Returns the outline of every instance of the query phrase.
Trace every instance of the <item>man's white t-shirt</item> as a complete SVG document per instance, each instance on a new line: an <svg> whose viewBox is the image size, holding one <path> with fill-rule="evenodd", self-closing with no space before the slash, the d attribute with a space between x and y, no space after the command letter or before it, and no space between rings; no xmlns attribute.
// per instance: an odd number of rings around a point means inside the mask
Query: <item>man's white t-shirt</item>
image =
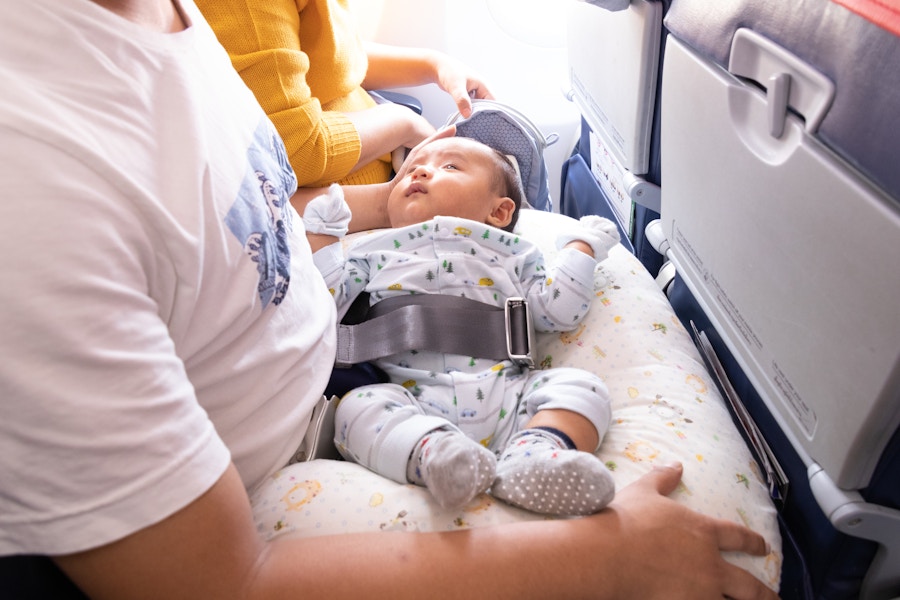
<svg viewBox="0 0 900 600"><path fill-rule="evenodd" d="M301 442L312 409L328 379L334 356L334 304L312 262L301 221L287 200L297 185L278 136L195 7L185 0L182 10L192 26L176 34L153 34L87 0L29 0L0 7L0 350L0 555L18 553L63 554L109 543L168 516L197 498L221 476L231 458L249 489L286 462Z"/></svg>

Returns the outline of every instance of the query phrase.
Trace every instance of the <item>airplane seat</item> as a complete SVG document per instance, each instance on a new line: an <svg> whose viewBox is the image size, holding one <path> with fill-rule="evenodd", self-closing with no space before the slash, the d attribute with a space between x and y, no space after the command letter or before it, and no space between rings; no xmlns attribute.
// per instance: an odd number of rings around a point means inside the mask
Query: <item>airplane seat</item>
<svg viewBox="0 0 900 600"><path fill-rule="evenodd" d="M579 143L563 167L563 189L559 211L576 218L589 214L598 214L617 221L624 245L637 256L651 273L659 271L663 261L645 235L646 226L659 217L659 192L660 188L658 76L665 45L663 19L671 0L634 0L623 10L608 10L606 6L622 4L600 0L596 2L578 2L570 7L567 24L570 96L580 112L582 121Z"/></svg>
<svg viewBox="0 0 900 600"><path fill-rule="evenodd" d="M77 587L49 557L33 555L0 556L0 581L3 590L2 597L11 600L87 600L87 596Z"/></svg>
<svg viewBox="0 0 900 600"><path fill-rule="evenodd" d="M381 100L406 107L418 114L422 116L424 108L420 99L408 94L404 94L389 90L378 90L369 93L378 101Z"/></svg>
<svg viewBox="0 0 900 600"><path fill-rule="evenodd" d="M886 115L895 114L900 104L900 70L898 66L900 26L900 7L888 8L889 4L854 0L805 0L799 3L748 2L724 3L673 0L676 10L665 18L665 25L674 36L702 55L726 69L732 60L734 33L741 28L756 31L812 64L834 83L833 95L829 106L822 106L820 116L806 115L816 139L838 154L896 201L900 203L900 170L896 169L898 145L897 129L886 122ZM886 13L893 9L893 23L884 22L880 25L844 6L864 6L882 4ZM806 35L796 36L802 30Z"/></svg>
<svg viewBox="0 0 900 600"><path fill-rule="evenodd" d="M900 596L900 323L894 300L900 292L900 278L888 264L900 249L900 139L890 118L900 107L900 11L886 4L852 0L807 0L797 3L739 1L673 0L664 21L668 34L661 86L661 221L677 273L668 297L685 325L693 328L726 387L742 400L752 427L782 474L773 489L780 502L786 541L796 544L798 561L785 565L782 598L892 598Z"/></svg>
<svg viewBox="0 0 900 600"><path fill-rule="evenodd" d="M782 574L783 598L876 598L900 596L898 506L900 499L900 367L898 361L899 312L891 306L900 284L887 265L899 249L900 139L889 117L900 110L900 17L888 5L857 0L805 0L799 3L631 0L626 10L606 10L604 0L575 3L567 21L571 96L583 117L580 141L564 166L560 211L574 217L595 213L618 220L624 243L652 273L667 259L677 276L663 268L658 279L686 328L696 327L699 344L720 364L710 366L756 419L746 436L772 464L772 494L780 502L785 562ZM718 95L705 85L708 77L726 81ZM648 223L662 229L661 242L646 235Z"/></svg>

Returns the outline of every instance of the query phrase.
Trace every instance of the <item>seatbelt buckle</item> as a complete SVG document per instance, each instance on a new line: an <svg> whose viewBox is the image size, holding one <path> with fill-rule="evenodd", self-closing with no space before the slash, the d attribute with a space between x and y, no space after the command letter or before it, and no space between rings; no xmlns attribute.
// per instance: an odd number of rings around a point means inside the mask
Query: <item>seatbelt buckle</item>
<svg viewBox="0 0 900 600"><path fill-rule="evenodd" d="M534 369L534 362L531 353L534 346L534 331L532 318L526 299L519 297L511 297L506 300L505 307L507 353L511 361L520 366Z"/></svg>

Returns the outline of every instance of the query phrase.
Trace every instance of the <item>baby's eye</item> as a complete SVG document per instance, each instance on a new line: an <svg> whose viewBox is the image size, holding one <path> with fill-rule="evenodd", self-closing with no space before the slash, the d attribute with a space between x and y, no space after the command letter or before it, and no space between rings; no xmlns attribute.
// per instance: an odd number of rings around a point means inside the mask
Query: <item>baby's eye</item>
<svg viewBox="0 0 900 600"><path fill-rule="evenodd" d="M443 168L445 169L452 170L459 170L458 166L454 164L450 163L446 164L445 164Z"/></svg>

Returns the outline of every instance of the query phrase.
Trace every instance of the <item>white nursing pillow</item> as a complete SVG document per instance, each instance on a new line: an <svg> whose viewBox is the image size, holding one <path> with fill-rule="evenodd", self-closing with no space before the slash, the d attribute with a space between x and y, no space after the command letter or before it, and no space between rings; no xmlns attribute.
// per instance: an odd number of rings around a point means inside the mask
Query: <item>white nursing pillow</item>
<svg viewBox="0 0 900 600"><path fill-rule="evenodd" d="M688 334L648 272L634 256L618 245L598 268L595 278L596 298L587 318L573 333L538 335L537 360L550 367L571 366L590 370L604 379L612 396L613 422L598 454L612 470L619 490L656 465L679 461L684 464L683 483L671 497L704 514L741 523L764 535L773 550L766 558L732 554L729 559L777 589L780 578L782 555L776 512L757 465L733 423L725 404ZM546 517L528 513L483 495L459 511L442 510L423 488L392 482L349 462L320 460L292 465L271 476L251 497L259 534L268 539L291 531L294 535L313 536L362 531L397 530L418 531L449 530ZM528 210L521 213L518 232L541 245L549 261L554 260L556 233L573 220L557 214Z"/></svg>

